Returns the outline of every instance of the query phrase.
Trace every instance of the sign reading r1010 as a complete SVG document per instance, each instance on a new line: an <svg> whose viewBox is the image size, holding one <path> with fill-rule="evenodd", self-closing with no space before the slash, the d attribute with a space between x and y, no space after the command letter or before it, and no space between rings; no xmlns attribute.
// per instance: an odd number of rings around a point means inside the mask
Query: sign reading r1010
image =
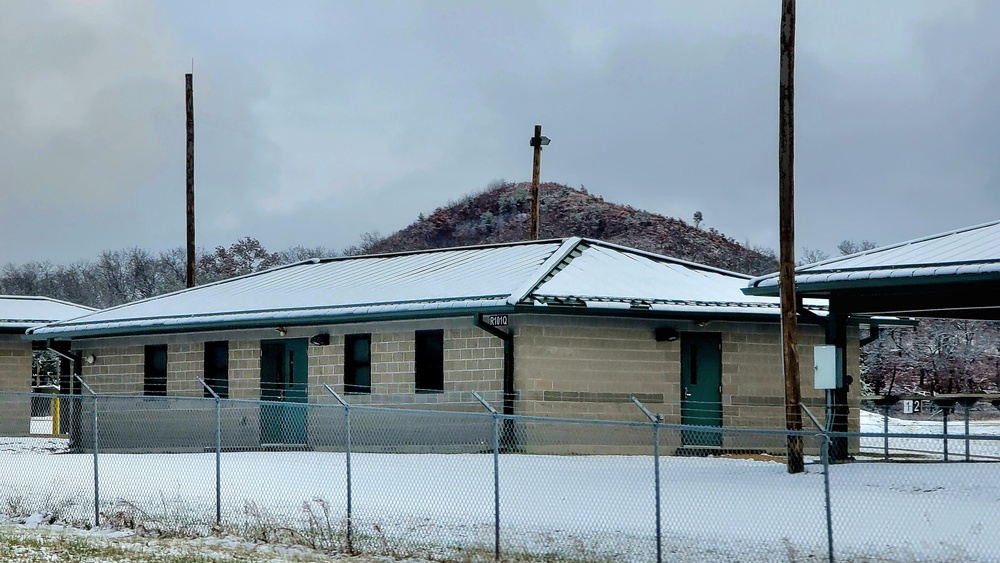
<svg viewBox="0 0 1000 563"><path fill-rule="evenodd" d="M508 315L505 314L501 315L487 315L483 314L482 317L483 321L490 326L499 327L504 326L502 327L508 326Z"/></svg>

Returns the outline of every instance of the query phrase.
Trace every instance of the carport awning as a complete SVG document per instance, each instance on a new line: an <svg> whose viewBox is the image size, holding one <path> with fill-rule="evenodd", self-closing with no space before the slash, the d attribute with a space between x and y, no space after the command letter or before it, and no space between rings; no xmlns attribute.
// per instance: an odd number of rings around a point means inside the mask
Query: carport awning
<svg viewBox="0 0 1000 563"><path fill-rule="evenodd" d="M828 298L832 308L852 314L884 314L904 316L983 319L1000 319L1000 220L802 266L796 269L796 293L804 297ZM777 296L779 292L777 273L752 279L743 292L749 295Z"/></svg>

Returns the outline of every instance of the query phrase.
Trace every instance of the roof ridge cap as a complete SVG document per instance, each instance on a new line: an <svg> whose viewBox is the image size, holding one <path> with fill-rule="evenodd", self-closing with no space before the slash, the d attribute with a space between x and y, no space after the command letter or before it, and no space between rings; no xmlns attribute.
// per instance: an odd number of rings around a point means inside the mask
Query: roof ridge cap
<svg viewBox="0 0 1000 563"><path fill-rule="evenodd" d="M528 282L511 293L507 300L508 305L514 305L523 301L539 286L554 273L562 269L575 258L571 253L584 241L579 237L571 237L563 240L561 245L540 265L533 276L529 278Z"/></svg>

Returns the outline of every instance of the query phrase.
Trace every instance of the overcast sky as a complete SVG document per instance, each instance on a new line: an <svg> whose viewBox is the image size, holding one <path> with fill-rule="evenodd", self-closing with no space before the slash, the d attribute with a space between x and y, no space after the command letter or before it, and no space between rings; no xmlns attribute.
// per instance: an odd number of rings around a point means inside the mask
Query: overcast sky
<svg viewBox="0 0 1000 563"><path fill-rule="evenodd" d="M156 250L182 246L185 240L184 75L195 61L197 244L208 249L252 235L270 249L321 245L337 249L356 243L365 231L393 232L417 217L499 179L528 181L531 169L529 138L536 122L553 141L542 156L542 179L581 187L611 200L686 220L701 210L705 223L742 242L777 248L777 114L779 0L459 2L455 1L101 1L51 2L4 0L0 28L0 186L0 262L90 260L103 250L138 246ZM879 1L799 1L796 64L796 245L830 252L845 238L892 243L1000 217L1000 1Z"/></svg>

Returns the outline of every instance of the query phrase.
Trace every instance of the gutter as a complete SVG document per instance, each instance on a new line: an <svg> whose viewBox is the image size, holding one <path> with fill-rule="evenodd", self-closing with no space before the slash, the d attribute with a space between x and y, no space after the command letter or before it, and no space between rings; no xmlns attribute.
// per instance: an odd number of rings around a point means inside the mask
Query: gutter
<svg viewBox="0 0 1000 563"><path fill-rule="evenodd" d="M939 285L952 285L965 283L994 282L1000 278L1000 273L995 272L975 273L945 273L937 275L931 275L888 277L872 277L836 280L810 281L803 279L807 276L823 277L836 274L834 271L829 273L799 273L796 277L796 294L810 297L817 297L833 291L845 291L863 289L906 287L921 287ZM758 285L772 278L751 280L749 287L741 288L744 295L777 297L779 292L778 285ZM899 270L886 270L890 272Z"/></svg>
<svg viewBox="0 0 1000 563"><path fill-rule="evenodd" d="M171 324L155 324L102 327L89 325L85 328L75 328L71 325L57 332L51 330L41 334L34 333L34 328L27 331L25 338L29 340L71 340L81 338L101 338L119 336L138 336L231 330L273 328L280 325L288 327L301 326L330 325L393 320L458 317L474 312L506 313L515 311L514 307L501 306L497 307L466 307L450 309L432 309L361 314L327 315L304 315L300 317L280 317L258 318L242 320L238 319L203 322L178 322Z"/></svg>

